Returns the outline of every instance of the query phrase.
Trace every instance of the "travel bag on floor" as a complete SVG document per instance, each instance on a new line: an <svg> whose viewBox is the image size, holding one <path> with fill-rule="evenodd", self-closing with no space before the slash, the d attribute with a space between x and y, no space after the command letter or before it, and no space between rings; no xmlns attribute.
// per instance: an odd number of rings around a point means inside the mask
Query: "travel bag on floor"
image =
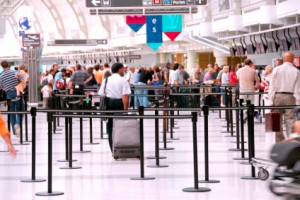
<svg viewBox="0 0 300 200"><path fill-rule="evenodd" d="M139 121L135 119L114 119L113 122L113 155L115 159L122 158L139 158L140 156L140 138L139 125Z"/></svg>

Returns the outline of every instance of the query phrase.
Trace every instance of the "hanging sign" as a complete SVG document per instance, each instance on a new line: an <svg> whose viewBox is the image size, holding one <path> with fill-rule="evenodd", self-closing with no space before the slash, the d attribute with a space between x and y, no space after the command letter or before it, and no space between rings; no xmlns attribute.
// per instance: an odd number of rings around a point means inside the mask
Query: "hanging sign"
<svg viewBox="0 0 300 200"><path fill-rule="evenodd" d="M182 15L163 15L163 31L165 35L173 41L175 40L182 31Z"/></svg>
<svg viewBox="0 0 300 200"><path fill-rule="evenodd" d="M147 37L147 44L155 51L161 46L163 41L162 32L162 16L160 15L152 15L146 17L146 25L147 33L146 31Z"/></svg>
<svg viewBox="0 0 300 200"><path fill-rule="evenodd" d="M138 32L144 25L146 22L146 16L141 15L139 16L126 16L126 23L134 32Z"/></svg>

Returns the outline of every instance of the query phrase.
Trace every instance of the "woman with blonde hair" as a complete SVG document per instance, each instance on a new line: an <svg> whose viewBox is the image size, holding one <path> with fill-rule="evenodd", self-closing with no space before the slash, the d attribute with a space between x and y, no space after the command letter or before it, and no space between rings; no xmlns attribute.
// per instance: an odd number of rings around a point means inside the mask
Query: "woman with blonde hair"
<svg viewBox="0 0 300 200"><path fill-rule="evenodd" d="M263 77L260 85L260 89L264 91L264 92L268 92L269 90L269 86L272 75L273 67L271 65L267 65L269 66L266 66L265 71L265 76ZM267 106L271 105L271 104L268 94L264 94L263 96L264 96L263 98L265 102L266 107Z"/></svg>

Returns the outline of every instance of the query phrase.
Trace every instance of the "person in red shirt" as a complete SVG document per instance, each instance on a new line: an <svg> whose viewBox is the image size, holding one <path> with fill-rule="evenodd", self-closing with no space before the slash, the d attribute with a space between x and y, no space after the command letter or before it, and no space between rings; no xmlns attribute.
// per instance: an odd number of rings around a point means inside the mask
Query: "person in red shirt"
<svg viewBox="0 0 300 200"><path fill-rule="evenodd" d="M238 69L238 65L237 67L232 66L231 68L230 77L230 83L233 84L238 84L238 78L237 80L236 70Z"/></svg>

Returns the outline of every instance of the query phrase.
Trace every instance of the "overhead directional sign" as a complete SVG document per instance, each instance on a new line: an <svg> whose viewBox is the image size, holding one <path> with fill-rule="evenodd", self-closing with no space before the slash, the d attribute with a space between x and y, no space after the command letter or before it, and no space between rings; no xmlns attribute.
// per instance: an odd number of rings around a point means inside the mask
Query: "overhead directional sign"
<svg viewBox="0 0 300 200"><path fill-rule="evenodd" d="M207 0L86 0L86 6L91 8L96 7L101 7L105 8L112 7L160 7L179 6L184 6L201 5L205 5L207 4Z"/></svg>
<svg viewBox="0 0 300 200"><path fill-rule="evenodd" d="M106 39L94 39L82 40L78 39L72 40L67 40L61 39L63 40L56 40L54 41L54 45L61 46L91 46L102 45L106 45L108 43Z"/></svg>
<svg viewBox="0 0 300 200"><path fill-rule="evenodd" d="M25 34L22 39L22 46L25 47L40 47L41 42L40 39L40 34Z"/></svg>
<svg viewBox="0 0 300 200"><path fill-rule="evenodd" d="M132 60L139 60L143 57L140 55L125 55L125 58Z"/></svg>

